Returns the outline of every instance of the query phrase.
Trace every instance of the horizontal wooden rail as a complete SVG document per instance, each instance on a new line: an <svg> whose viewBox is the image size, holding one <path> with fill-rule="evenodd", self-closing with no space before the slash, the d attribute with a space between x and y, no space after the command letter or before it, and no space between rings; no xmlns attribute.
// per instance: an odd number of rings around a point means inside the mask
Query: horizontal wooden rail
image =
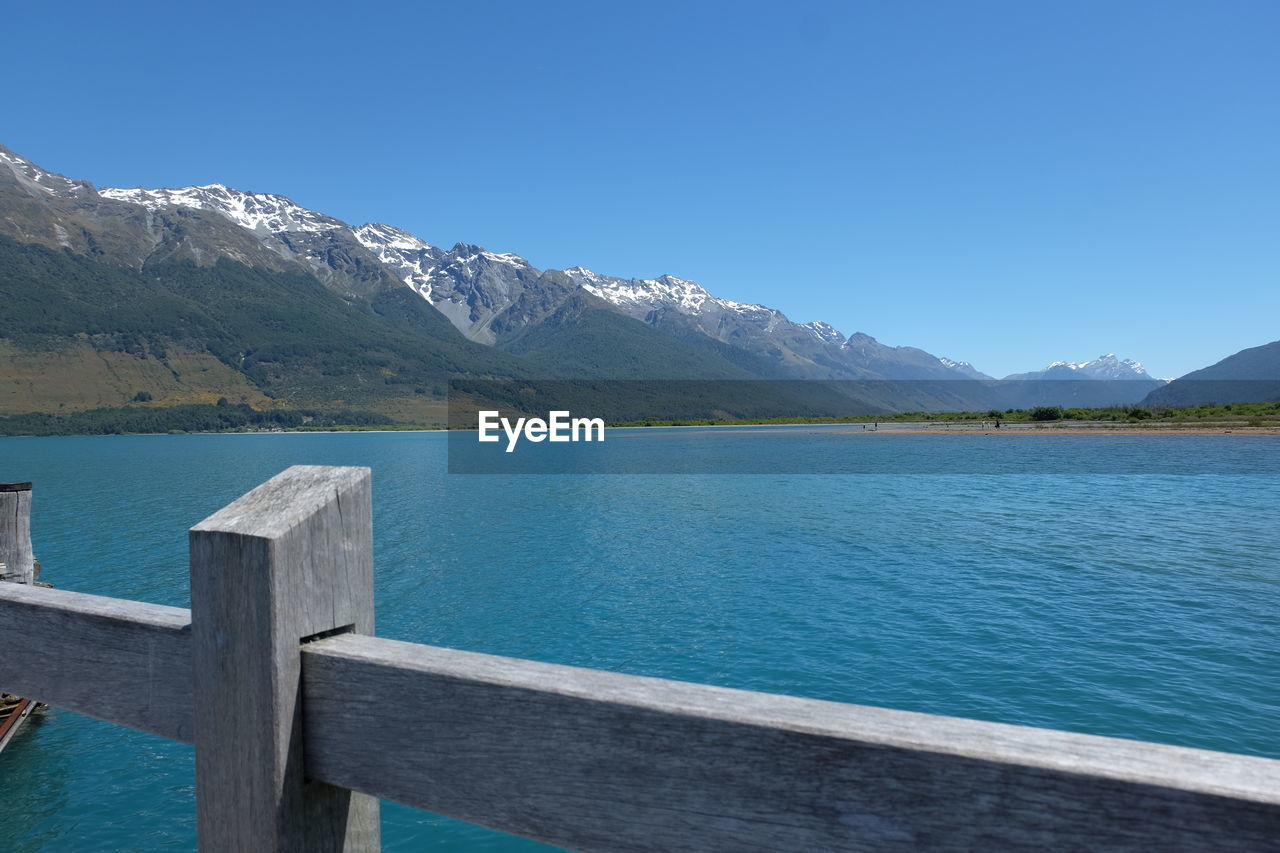
<svg viewBox="0 0 1280 853"><path fill-rule="evenodd" d="M1259 850L1280 848L1280 761L1147 743L734 690L553 665L345 634L302 645L302 727L307 777L567 847L586 850L902 849L965 848ZM191 637L187 610L0 583L0 622L30 637L32 653L0 655L0 688L187 743L192 739Z"/></svg>
<svg viewBox="0 0 1280 853"><path fill-rule="evenodd" d="M23 639L21 646L12 642L0 656L0 686L7 692L36 698L43 702L185 743L193 743L193 697L189 610L25 585L0 582L0 626Z"/></svg>
<svg viewBox="0 0 1280 853"><path fill-rule="evenodd" d="M1255 850L1280 844L1280 761L1077 734L742 691L531 662L358 636L339 636L303 649L308 770L331 783L574 849L594 850L1041 849L1115 849L1150 845L1161 850Z"/></svg>

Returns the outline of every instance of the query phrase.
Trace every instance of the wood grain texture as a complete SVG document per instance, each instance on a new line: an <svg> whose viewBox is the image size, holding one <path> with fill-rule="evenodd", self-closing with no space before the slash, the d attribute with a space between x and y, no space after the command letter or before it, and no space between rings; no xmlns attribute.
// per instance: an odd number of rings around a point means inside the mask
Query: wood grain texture
<svg viewBox="0 0 1280 853"><path fill-rule="evenodd" d="M187 743L193 743L190 634L188 610L18 584L0 584L0 624L13 639L0 657L0 689L125 726Z"/></svg>
<svg viewBox="0 0 1280 853"><path fill-rule="evenodd" d="M340 636L312 644L303 652L308 767L331 783L577 850L1264 850L1280 848L1280 762L1176 747L733 690L508 659L364 637Z"/></svg>
<svg viewBox="0 0 1280 853"><path fill-rule="evenodd" d="M303 648L306 768L317 779L579 849L1008 849L1276 849L1280 838L1280 761L669 682L342 635ZM0 587L0 623L31 639L23 654L0 655L0 688L175 739L191 742L190 640L186 610L3 583Z"/></svg>
<svg viewBox="0 0 1280 853"><path fill-rule="evenodd" d="M366 468L292 467L190 529L198 837L203 851L294 851L312 853L377 849L379 834L377 800L305 778L300 699L300 647L304 637L345 627L366 633L373 630L371 475Z"/></svg>
<svg viewBox="0 0 1280 853"><path fill-rule="evenodd" d="M34 581L34 567L30 531L30 520L32 492L30 483L0 484L0 563L5 564L5 569L0 574L0 579L28 585Z"/></svg>

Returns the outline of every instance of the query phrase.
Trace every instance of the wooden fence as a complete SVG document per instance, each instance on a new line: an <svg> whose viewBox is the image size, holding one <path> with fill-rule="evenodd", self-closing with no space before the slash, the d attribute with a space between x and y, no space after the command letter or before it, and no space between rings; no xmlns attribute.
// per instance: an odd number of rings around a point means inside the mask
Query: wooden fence
<svg viewBox="0 0 1280 853"><path fill-rule="evenodd" d="M378 797L574 849L591 850L1280 850L1280 761L1169 746L719 688L505 658L375 638L373 632L370 478L367 468L290 467L190 530L191 611L18 584L0 584L0 625L25 642L8 644L0 662L0 689L196 746L198 837L205 851L371 851L379 847Z"/></svg>

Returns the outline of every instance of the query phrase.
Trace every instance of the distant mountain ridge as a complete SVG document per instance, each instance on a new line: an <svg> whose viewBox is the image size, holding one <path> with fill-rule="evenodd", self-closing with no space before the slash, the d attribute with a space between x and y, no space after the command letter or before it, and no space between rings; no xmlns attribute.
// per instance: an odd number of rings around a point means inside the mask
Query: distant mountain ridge
<svg viewBox="0 0 1280 853"><path fill-rule="evenodd" d="M101 189L103 198L140 205L155 214L176 206L215 212L251 232L275 254L303 262L320 278L330 283L371 257L439 310L468 338L489 345L503 345L495 327L513 331L523 295L544 274L517 254L493 252L462 242L445 251L402 229L379 223L351 226L329 216L303 208L284 196L235 190L219 184L171 189ZM912 347L888 347L859 332L848 339L826 323L796 324L777 310L716 297L694 282L667 275L654 279L623 279L572 266L563 272L569 281L621 314L668 332L689 344L691 331L744 351L743 368L769 377L849 379L868 378L973 379L972 367L953 369L953 363ZM355 242L368 256L351 250ZM569 298L570 290L560 287L563 298ZM342 263L334 264L335 251Z"/></svg>
<svg viewBox="0 0 1280 853"><path fill-rule="evenodd" d="M102 197L139 204L155 212L173 205L217 212L254 234L282 256L300 255L322 279L333 277L330 249L339 233L347 234L446 317L468 338L487 345L501 344L494 324L513 334L520 311L504 318L543 274L515 253L497 253L463 242L445 251L402 229L374 222L354 227L332 217L302 207L281 195L245 192L214 184L173 189L101 189ZM682 337L691 330L768 360L764 365L757 360L745 369L772 377L839 379L992 379L967 362L938 357L914 347L888 347L860 332L848 337L821 320L798 324L776 309L717 297L693 281L667 275L652 279L627 279L601 274L579 266L563 270L569 280L622 314ZM1110 353L1088 362L1054 362L1042 370L1004 377L1011 380L1074 379L1153 381L1141 363ZM313 236L305 240L281 237L300 233Z"/></svg>
<svg viewBox="0 0 1280 853"><path fill-rule="evenodd" d="M1073 363L1064 361L1053 362L1041 370L1005 376L1005 380L1045 380L1068 379L1072 380L1091 379L1106 381L1140 381L1161 382L1148 374L1142 363L1129 359L1120 360L1114 353L1108 353L1090 361Z"/></svg>
<svg viewBox="0 0 1280 853"><path fill-rule="evenodd" d="M967 378L971 379L988 380L993 378L978 370L968 362L956 362L950 359L944 357L939 359L945 366Z"/></svg>
<svg viewBox="0 0 1280 853"><path fill-rule="evenodd" d="M913 346L890 347L859 331L847 336L825 322L795 323L779 310L717 297L693 281L671 276L629 280L574 266L562 271L536 269L520 256L462 243L444 250L400 228L377 222L354 226L275 194L246 192L218 184L170 189L102 188L50 172L0 146L0 235L16 273L0 280L10 306L0 333L0 411L23 411L35 385L17 377L32 345L43 347L40 364L68 370L67 341L77 341L84 388L97 388L96 405L122 405L141 382L175 387L163 401L183 402L235 385L239 401L281 400L348 408L358 403L380 411L421 413L440 402L442 380L450 376L573 378L896 380L954 383L917 387L904 394L914 409L1041 404L1043 394L1023 399L1008 389L994 395L986 391L994 380L966 362L940 358ZM1056 363L1034 375L1040 378L1100 379L1098 388L1063 393L1067 400L1127 401L1149 377L1139 363L1107 355L1090 363ZM206 380L170 364L180 351L194 364L212 354L223 366L202 367ZM147 365L136 380L107 380L125 375L115 353L127 351ZM152 302L169 306L167 328L132 310ZM70 266L35 251L37 245L86 259ZM113 311L94 300L129 298L131 311ZM49 288L47 277L56 268L65 280ZM72 394L57 405L88 406ZM94 279L113 284L96 294Z"/></svg>
<svg viewBox="0 0 1280 853"><path fill-rule="evenodd" d="M1207 403L1264 402L1280 400L1280 340L1263 345L1244 349L1209 366L1189 373L1152 391L1143 403L1149 405L1188 406Z"/></svg>

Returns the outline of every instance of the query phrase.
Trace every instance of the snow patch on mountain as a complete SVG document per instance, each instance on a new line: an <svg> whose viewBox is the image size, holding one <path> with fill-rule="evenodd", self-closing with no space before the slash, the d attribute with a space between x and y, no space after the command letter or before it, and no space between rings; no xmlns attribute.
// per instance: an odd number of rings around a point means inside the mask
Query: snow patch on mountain
<svg viewBox="0 0 1280 853"><path fill-rule="evenodd" d="M433 292L433 276L438 267L444 252L404 230L378 223L368 223L353 230L356 239L407 285L430 303L437 301Z"/></svg>
<svg viewBox="0 0 1280 853"><path fill-rule="evenodd" d="M1129 359L1120 360L1114 353L1107 353L1093 360L1079 363L1055 362L1049 369L1057 367L1066 369L1094 379L1151 379L1142 363Z"/></svg>
<svg viewBox="0 0 1280 853"><path fill-rule="evenodd" d="M462 297L455 291L458 277L469 277L476 273L476 262L480 260L536 273L524 258L514 253L497 253L466 244L458 244L448 251L434 247L406 231L385 224L371 223L353 229L356 239L409 286L437 308L442 301L459 301Z"/></svg>
<svg viewBox="0 0 1280 853"><path fill-rule="evenodd" d="M457 244L452 251L454 258L453 262L465 266L479 259L483 259L492 263L504 264L508 266L526 268L530 267L527 261L519 255L512 253L495 253L476 246L465 244Z"/></svg>
<svg viewBox="0 0 1280 853"><path fill-rule="evenodd" d="M85 181L75 181L58 174L44 170L0 145L0 166L7 166L23 186L53 195L76 197L82 197L93 194L94 190L91 184Z"/></svg>
<svg viewBox="0 0 1280 853"><path fill-rule="evenodd" d="M822 321L813 321L813 322L801 324L801 327L808 330L820 341L837 347L843 345L846 341L845 336L832 326Z"/></svg>
<svg viewBox="0 0 1280 853"><path fill-rule="evenodd" d="M1015 374L1005 378L1027 380L1050 379L1084 379L1109 381L1118 380L1139 380L1154 381L1141 362L1130 359L1120 359L1113 353L1108 353L1089 361L1079 362L1057 361L1053 362L1041 370L1023 374Z"/></svg>
<svg viewBox="0 0 1280 853"><path fill-rule="evenodd" d="M972 379L989 380L993 378L975 368L972 364L966 361L957 361L944 357L939 357L938 361L942 366L967 379Z"/></svg>
<svg viewBox="0 0 1280 853"><path fill-rule="evenodd" d="M154 211L170 205L214 211L250 231L275 234L286 232L317 232L348 227L343 222L300 206L287 197L273 194L253 193L233 189L220 184L170 189L134 189L104 188L98 192L104 197L138 204Z"/></svg>
<svg viewBox="0 0 1280 853"><path fill-rule="evenodd" d="M381 248L412 252L433 251L434 247L407 231L391 226L379 223L369 223L354 229L354 232L361 243L370 249Z"/></svg>
<svg viewBox="0 0 1280 853"><path fill-rule="evenodd" d="M567 269L565 273L590 293L620 307L673 308L683 313L696 315L715 309L719 309L741 313L776 312L763 306L737 302L716 297L695 282L667 275L654 279L625 279L599 274L580 266Z"/></svg>

